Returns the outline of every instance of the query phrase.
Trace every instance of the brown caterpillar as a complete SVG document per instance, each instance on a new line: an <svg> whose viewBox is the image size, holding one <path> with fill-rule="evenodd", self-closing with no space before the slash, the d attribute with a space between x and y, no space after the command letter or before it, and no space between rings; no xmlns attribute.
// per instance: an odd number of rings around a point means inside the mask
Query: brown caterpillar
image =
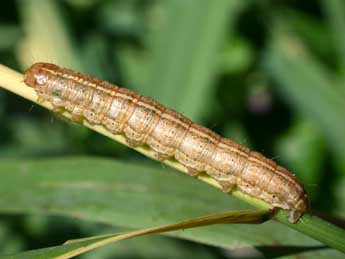
<svg viewBox="0 0 345 259"><path fill-rule="evenodd" d="M204 171L217 181L225 192L230 192L235 187L241 192L265 201L274 207L278 207L290 211L289 221L295 223L308 208L308 197L302 186L290 172L264 156L230 140L223 138L209 129L194 123L176 111L167 108L151 99L124 88L119 87L83 74L48 63L36 63L26 71L24 81L26 85L34 88L39 98L51 102L55 108L69 111L74 121L86 120L91 123L101 125L114 134L124 134L130 146L147 145L155 152L156 159L161 160L174 158L188 169L189 174L194 176Z"/></svg>

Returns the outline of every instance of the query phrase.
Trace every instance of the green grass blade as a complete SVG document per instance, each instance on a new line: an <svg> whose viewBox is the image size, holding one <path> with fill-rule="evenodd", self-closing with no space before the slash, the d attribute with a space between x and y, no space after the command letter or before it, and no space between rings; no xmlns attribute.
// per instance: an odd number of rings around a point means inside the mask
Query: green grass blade
<svg viewBox="0 0 345 259"><path fill-rule="evenodd" d="M265 65L267 74L271 75L278 83L277 88L285 99L290 103L292 107L310 118L322 131L328 142L333 149L335 154L343 161L345 161L345 153L343 152L345 143L345 120L342 118L345 113L345 103L342 93L334 84L331 77L322 65L306 53L304 49L292 38L287 36L283 37L277 36L268 50L265 57Z"/></svg>
<svg viewBox="0 0 345 259"><path fill-rule="evenodd" d="M29 0L18 1L18 5L26 35L23 39L19 46L17 55L22 67L26 68L35 62L43 62L43 61L57 64L82 71L82 67L72 40L69 35L62 14L56 1L50 0L45 1Z"/></svg>
<svg viewBox="0 0 345 259"><path fill-rule="evenodd" d="M20 30L18 26L11 24L0 24L0 50L3 51L4 51L13 47L17 42L20 37Z"/></svg>
<svg viewBox="0 0 345 259"><path fill-rule="evenodd" d="M345 5L344 1L340 0L322 0L321 3L329 21L331 32L332 30L335 46L339 55L341 66L343 74L345 70Z"/></svg>
<svg viewBox="0 0 345 259"><path fill-rule="evenodd" d="M325 160L325 142L322 135L310 120L299 118L289 130L281 137L276 149L276 153L280 155L279 160L285 163L292 172L298 172L298 177L304 184L304 186L312 202L316 197L319 192L318 186L320 186L323 176L327 173L323 171L323 164ZM303 152L296 152L296 150L303 150Z"/></svg>
<svg viewBox="0 0 345 259"><path fill-rule="evenodd" d="M136 90L141 93L145 91L145 87L142 87L142 83L147 81L149 67L148 66L147 52L126 46L122 46L115 49L114 52L115 59L121 60L121 68L124 84L129 87L135 87L136 85Z"/></svg>
<svg viewBox="0 0 345 259"><path fill-rule="evenodd" d="M149 226L162 225L205 214L226 211L230 209L235 210L248 208L248 206L234 198L191 178L180 174L176 174L165 168L153 168L139 164L131 164L114 161L86 158L65 159L67 158L41 161L37 160L28 161L4 160L0 162L1 181L0 196L0 212L5 213L24 213L56 215L75 217L81 220L87 220L105 223L126 228L143 228ZM189 231L180 231L169 235L226 248L235 248L239 246L254 246L258 249L263 246L269 248L278 243L285 247L295 248L303 246L302 251L315 250L312 254L312 258L321 258L326 255L330 255L334 258L341 258L339 253L334 250L318 249L322 244L305 235L294 231L291 227L301 230L303 227L310 232L320 227L319 231L314 236L323 235L334 239L333 244L342 240L345 232L323 222L315 223L316 218L303 217L303 222L294 225L287 223L289 227L272 221L259 225L232 225L231 227L223 225L200 228ZM281 212L277 216L279 221L286 222L286 214ZM335 245L340 250L342 245Z"/></svg>
<svg viewBox="0 0 345 259"><path fill-rule="evenodd" d="M70 240L63 245L55 247L26 252L11 256L0 257L4 259L24 258L28 259L31 258L39 258L41 257L47 259L68 259L84 253L119 241L136 237L173 231L182 230L203 226L215 224L225 224L248 223L260 223L268 219L273 212L269 210L258 211L231 211L223 213L210 215L199 217L176 223L167 225L128 232L119 233L96 236L74 240Z"/></svg>
<svg viewBox="0 0 345 259"><path fill-rule="evenodd" d="M161 8L166 12L164 16L165 20L159 22L163 25L152 34L149 39L151 52L151 64L147 83L141 87L137 87L137 90L143 94L154 98L167 106L183 112L190 118L194 120L199 120L201 116L206 110L208 97L212 92L212 79L215 75L221 58L221 48L224 41L226 31L233 26L235 20L238 12L242 7L244 2L236 0L232 1L223 0L217 1L210 1L206 0L196 1L185 1L173 0L160 2Z"/></svg>
<svg viewBox="0 0 345 259"><path fill-rule="evenodd" d="M282 223L289 225L290 227L308 235L316 239L329 246L337 249L345 254L345 231L344 229L333 224L316 216L308 214L304 216L302 220L297 224L292 224L287 221L286 216L279 212L276 217L276 220Z"/></svg>

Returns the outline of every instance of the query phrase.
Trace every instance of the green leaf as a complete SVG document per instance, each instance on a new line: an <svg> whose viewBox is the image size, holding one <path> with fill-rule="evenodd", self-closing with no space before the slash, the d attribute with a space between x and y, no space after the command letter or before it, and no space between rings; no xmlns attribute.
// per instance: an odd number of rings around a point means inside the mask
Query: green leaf
<svg viewBox="0 0 345 259"><path fill-rule="evenodd" d="M121 70L124 83L125 87L131 88L134 86L141 86L141 84L147 80L148 72L148 64L147 66L148 61L146 52L131 46L121 46L114 49L114 53L115 59L121 60ZM144 91L141 87L137 87L137 91L141 93Z"/></svg>
<svg viewBox="0 0 345 259"><path fill-rule="evenodd" d="M313 15L294 9L284 9L274 14L275 19L274 24L276 30L278 26L282 28L279 29L293 34L297 36L308 48L314 55L319 57L329 62L334 62L336 55L334 48L330 47L326 48L324 47L329 44L330 39L332 36L328 26L321 20Z"/></svg>
<svg viewBox="0 0 345 259"><path fill-rule="evenodd" d="M66 131L61 125L55 125L55 127L51 127L51 121L44 122L26 118L27 117L13 116L9 122L9 126L11 131L11 142L4 148L0 150L0 157L13 157L20 158L18 157L39 156L45 156L53 154L61 154L66 152L68 145L67 146L68 141L65 137ZM42 139L50 139L50 145L43 145Z"/></svg>
<svg viewBox="0 0 345 259"><path fill-rule="evenodd" d="M22 67L26 68L35 62L46 62L55 63L70 68L82 71L82 67L75 47L67 31L64 18L57 2L52 0L41 1L31 0L27 0L23 1L18 1L18 5L26 37L22 41L19 46L17 54Z"/></svg>
<svg viewBox="0 0 345 259"><path fill-rule="evenodd" d="M252 46L247 41L240 37L235 37L237 38L230 39L227 43L223 52L222 62L221 66L224 72L225 73L234 74L238 74L249 69L249 68L254 62L254 51Z"/></svg>
<svg viewBox="0 0 345 259"><path fill-rule="evenodd" d="M335 86L330 73L316 60L307 53L298 40L290 36L274 35L276 36L266 54L264 62L265 62L266 73L272 76L278 82L277 87L283 97L290 103L291 107L305 115L313 121L320 129L327 139L335 154L341 161L345 162L345 153L343 152L345 144L345 120L343 119L345 112L344 94Z"/></svg>
<svg viewBox="0 0 345 259"><path fill-rule="evenodd" d="M186 258L186 256L192 256L190 257L198 256L198 258L216 258L208 250L201 246L194 249L189 246L177 245L176 242L168 242L166 237L164 242L161 237L153 236L148 236L143 238L130 240L126 240L126 242L118 243L113 246L109 246L102 249L93 250L88 253L83 255L83 258L93 259L96 258L119 258L123 257L128 258L128 255L133 255L142 258L161 258L165 256L168 258ZM71 251L79 248L85 244L85 242L77 244L69 244L24 252L5 256L0 256L0 259L53 259L60 258Z"/></svg>
<svg viewBox="0 0 345 259"><path fill-rule="evenodd" d="M325 0L321 1L323 9L322 10L326 13L331 30L333 34L334 44L336 48L339 55L341 66L342 71L344 74L345 66L345 6L344 1L340 0Z"/></svg>
<svg viewBox="0 0 345 259"><path fill-rule="evenodd" d="M70 159L41 160L26 161L2 160L0 164L1 181L0 186L0 212L5 213L21 213L61 215L109 224L126 228L141 228L166 224L197 216L230 210L235 210L249 208L246 204L240 202L232 197L221 192L190 177L176 173L165 168L153 168L139 164L131 164L113 161L88 158L78 158ZM311 254L312 258L320 258L324 257L341 258L340 254L334 250L316 250L323 244L274 221L259 225L225 225L205 227L192 230L180 231L169 235L226 248L235 248L241 246L255 246L259 250L264 246L273 248L278 243L283 246L288 246L292 249L302 246L315 251Z"/></svg>
<svg viewBox="0 0 345 259"><path fill-rule="evenodd" d="M1 24L0 27L0 50L3 51L13 47L17 42L20 36L20 30L18 26L10 24Z"/></svg>
<svg viewBox="0 0 345 259"><path fill-rule="evenodd" d="M182 112L190 118L194 120L198 121L207 109L209 102L209 97L213 92L212 80L216 76L218 65L221 59L221 48L225 41L225 35L226 31L233 27L238 13L242 8L244 1L230 1L226 0L214 1L203 0L199 1L186 1L173 0L159 2L160 6L160 14L156 20L152 21L155 26L153 33L149 34L147 39L151 55L151 63L148 75L148 80L146 84L142 85L138 82L137 90L143 94L152 97L167 106Z"/></svg>
<svg viewBox="0 0 345 259"><path fill-rule="evenodd" d="M231 124L229 123L225 125L224 133L224 137L229 138L247 147L251 148L252 144L251 144L247 133L244 127L238 122L232 122Z"/></svg>
<svg viewBox="0 0 345 259"><path fill-rule="evenodd" d="M6 221L0 219L0 250L2 254L8 254L16 252L16 251L25 249L24 241L22 236L18 235L18 233L14 232Z"/></svg>
<svg viewBox="0 0 345 259"><path fill-rule="evenodd" d="M18 255L11 256L6 258L36 258L43 255L43 258L50 259L68 259L84 253L122 240L148 235L172 231L183 229L182 230L196 227L215 224L221 224L244 223L244 222L251 223L255 222L258 223L267 220L272 213L270 210L264 210L260 211L232 211L223 213L204 216L191 219L172 224L139 230L91 237L73 240L70 240L61 246L55 247L48 249L41 249L34 251L25 252Z"/></svg>
<svg viewBox="0 0 345 259"><path fill-rule="evenodd" d="M145 13L143 4L139 5L140 1L136 0L120 0L116 1L109 1L102 4L97 12L96 16L99 23L104 29L116 36L136 36L141 34L144 30L143 26L144 16Z"/></svg>
<svg viewBox="0 0 345 259"><path fill-rule="evenodd" d="M160 235L151 235L144 237L126 240L126 242L118 242L114 247L113 245L90 251L90 252L83 255L83 259L108 258L138 258L145 259L166 258L183 259L187 258L214 259L218 258L209 248L199 244L186 245L185 242L178 242L178 240Z"/></svg>
<svg viewBox="0 0 345 259"><path fill-rule="evenodd" d="M81 54L82 60L86 60L88 62L84 66L85 72L95 77L99 78L103 80L107 80L112 82L116 81L114 77L113 68L107 64L109 63L107 50L108 46L106 38L102 34L94 33L89 33L85 39L82 48Z"/></svg>
<svg viewBox="0 0 345 259"><path fill-rule="evenodd" d="M292 172L296 173L303 183L310 198L318 198L318 192L322 195L322 191L318 187L323 175L321 171L325 156L325 147L322 135L320 133L310 121L303 119L298 119L284 136L282 136L277 145L277 154L280 154L278 160L284 162ZM299 151L303 150L303 152Z"/></svg>
<svg viewBox="0 0 345 259"><path fill-rule="evenodd" d="M339 216L342 217L344 214L345 216L345 177L342 177L339 181L335 188L335 195L337 202L338 205L337 210Z"/></svg>

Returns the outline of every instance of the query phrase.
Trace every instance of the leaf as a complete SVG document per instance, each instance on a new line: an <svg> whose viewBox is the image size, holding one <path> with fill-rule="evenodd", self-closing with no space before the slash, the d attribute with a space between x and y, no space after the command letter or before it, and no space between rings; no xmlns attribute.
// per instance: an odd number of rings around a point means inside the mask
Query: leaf
<svg viewBox="0 0 345 259"><path fill-rule="evenodd" d="M17 42L20 36L20 30L18 26L11 24L1 24L0 27L0 50L3 51L12 48Z"/></svg>
<svg viewBox="0 0 345 259"><path fill-rule="evenodd" d="M338 88L334 87L332 77L325 67L312 57L306 51L301 45L299 41L290 36L275 35L276 36L266 54L264 61L267 74L271 75L278 83L277 88L281 94L290 104L294 109L300 112L312 120L320 129L327 139L329 144L333 149L334 153L341 161L345 161L345 153L343 152L345 144L345 121L342 116L345 112L345 106L344 95Z"/></svg>
<svg viewBox="0 0 345 259"><path fill-rule="evenodd" d="M2 254L8 254L16 252L16 251L25 249L23 237L17 233L13 231L7 222L1 218L0 221L0 250Z"/></svg>
<svg viewBox="0 0 345 259"><path fill-rule="evenodd" d="M336 48L339 55L340 61L342 67L341 68L344 75L345 67L345 5L343 1L339 0L324 0L321 1L323 9L327 16L329 25L331 30L333 34L334 44Z"/></svg>
<svg viewBox="0 0 345 259"><path fill-rule="evenodd" d="M111 66L107 65L109 63L107 49L108 46L106 38L102 34L94 33L90 33L85 39L81 50L81 54L82 60L86 60L88 62L84 66L85 72L95 77L102 79L102 80L115 81L114 74ZM110 77L107 76L110 75Z"/></svg>
<svg viewBox="0 0 345 259"><path fill-rule="evenodd" d="M45 156L53 154L65 154L68 146L67 144L67 140L63 134L66 134L66 130L59 126L51 127L51 123L38 122L38 121L33 119L29 120L29 119L25 117L13 116L9 122L9 126L11 131L12 138L10 143L0 150L0 157L14 157L18 158L32 156L30 157L39 156ZM46 145L42 146L42 139L50 139L50 145Z"/></svg>
<svg viewBox="0 0 345 259"><path fill-rule="evenodd" d="M41 161L37 160L28 161L2 160L0 164L1 179L0 192L0 212L5 213L23 213L61 215L109 224L126 228L141 228L172 223L185 219L218 212L248 208L249 207L230 196L223 193L190 177L175 173L165 168L153 168L139 164L131 164L100 159L84 158L78 158L70 159L66 158ZM205 227L192 230L180 231L169 235L226 248L234 248L253 245L259 249L264 246L273 246L278 243L283 246L317 248L322 244L283 225L271 221L261 225L234 225L230 227L225 225ZM334 250L317 250L312 255L314 259L326 255L339 259L339 253Z"/></svg>
<svg viewBox="0 0 345 259"><path fill-rule="evenodd" d="M203 1L186 1L172 0L159 2L160 14L156 20L152 21L155 26L153 33L149 34L147 40L150 50L151 55L148 76L148 81L144 85L138 84L137 90L143 94L152 97L167 106L182 112L194 121L198 121L204 113L208 104L210 94L212 94L212 79L216 76L218 64L221 58L221 47L225 40L224 36L226 31L233 26L238 12L242 9L244 1L229 1L225 0L215 1L201 0Z"/></svg>
<svg viewBox="0 0 345 259"><path fill-rule="evenodd" d="M18 5L22 18L22 22L26 36L20 44L17 53L19 59L22 67L26 68L35 62L46 62L55 63L70 68L82 71L82 66L78 57L77 52L67 31L63 17L57 2L52 0L43 1L29 0L18 1Z"/></svg>
<svg viewBox="0 0 345 259"><path fill-rule="evenodd" d="M191 244L188 241L188 245L182 241L160 235L152 235L148 236L138 238L126 240L126 242L119 242L114 245L107 246L96 250L93 250L83 255L83 259L108 258L134 258L149 259L170 258L179 259L192 258L196 257L202 259L215 259L219 257L216 254L206 246L199 244Z"/></svg>
<svg viewBox="0 0 345 259"><path fill-rule="evenodd" d="M96 12L96 17L99 23L103 29L117 37L122 36L122 40L125 37L134 37L140 35L145 29L143 25L144 19L143 14L145 14L144 8L144 4L140 5L140 1L136 0L121 0L119 1L114 1L104 2Z"/></svg>
<svg viewBox="0 0 345 259"><path fill-rule="evenodd" d="M275 16L274 26L279 27L286 32L289 32L298 37L308 48L315 56L319 57L328 62L333 62L336 57L336 51L332 47L325 48L325 46L329 44L330 39L332 36L328 26L321 20L313 15L307 13L299 10L293 9L284 9L276 13Z"/></svg>
<svg viewBox="0 0 345 259"><path fill-rule="evenodd" d="M114 54L115 58L121 61L121 70L125 86L131 88L134 86L139 86L147 80L148 72L148 60L144 51L137 49L133 47L125 46L120 46L114 50ZM138 92L143 92L142 88L137 88Z"/></svg>
<svg viewBox="0 0 345 259"><path fill-rule="evenodd" d="M310 121L300 118L278 142L276 154L280 154L277 161L284 161L292 171L297 173L299 178L303 182L308 194L310 198L319 198L318 194L323 195L319 187L323 174L321 170L324 161L325 153L325 145L321 134ZM303 150L303 152L298 152L299 150Z"/></svg>
<svg viewBox="0 0 345 259"><path fill-rule="evenodd" d="M253 65L254 61L254 52L253 48L249 43L249 42L240 37L236 36L238 37L229 40L226 44L225 48L223 52L222 63L221 67L224 71L224 73L233 74L239 74L249 69Z"/></svg>
<svg viewBox="0 0 345 259"><path fill-rule="evenodd" d="M339 181L339 182L335 188L335 194L336 200L339 202L336 204L339 204L337 208L338 215L341 216L345 215L345 177L342 177Z"/></svg>
<svg viewBox="0 0 345 259"><path fill-rule="evenodd" d="M182 229L183 230L206 225L219 224L248 223L259 223L268 219L268 217L273 213L269 210L264 210L260 211L233 211L200 217L168 225L127 232L96 236L74 240L70 240L63 245L58 247L51 247L48 252L47 249L40 249L37 251L31 251L8 257L6 258L35 258L42 255L47 259L51 258L60 259L64 259L71 258L89 251L98 248L123 240L136 237L178 230Z"/></svg>

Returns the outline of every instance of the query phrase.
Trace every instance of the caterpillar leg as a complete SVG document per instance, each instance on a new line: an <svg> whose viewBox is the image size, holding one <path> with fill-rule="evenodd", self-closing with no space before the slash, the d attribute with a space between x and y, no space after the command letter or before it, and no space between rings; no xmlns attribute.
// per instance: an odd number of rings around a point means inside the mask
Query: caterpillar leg
<svg viewBox="0 0 345 259"><path fill-rule="evenodd" d="M126 140L127 144L131 147L135 147L140 146L144 144L143 140L142 142L143 136L144 134L143 133L138 131L130 126L126 126L123 131L126 138Z"/></svg>
<svg viewBox="0 0 345 259"><path fill-rule="evenodd" d="M41 96L38 96L37 101L37 103L41 103L40 104L44 103L47 99Z"/></svg>
<svg viewBox="0 0 345 259"><path fill-rule="evenodd" d="M61 107L57 107L55 105L52 111L56 113L60 113L63 112L64 109Z"/></svg>
<svg viewBox="0 0 345 259"><path fill-rule="evenodd" d="M235 183L228 181L217 181L221 187L223 192L228 193L232 192L235 187Z"/></svg>
<svg viewBox="0 0 345 259"><path fill-rule="evenodd" d="M192 176L196 176L201 172L199 171L198 171L193 168L186 166L184 167L186 167L188 171L187 172L188 175Z"/></svg>
<svg viewBox="0 0 345 259"><path fill-rule="evenodd" d="M161 162L170 158L171 158L171 156L161 153L154 151L153 154L154 158L159 161L161 161Z"/></svg>
<svg viewBox="0 0 345 259"><path fill-rule="evenodd" d="M116 121L112 119L107 117L103 117L102 122L103 125L114 135L118 135L122 134L122 132L119 127L119 123Z"/></svg>
<svg viewBox="0 0 345 259"><path fill-rule="evenodd" d="M289 215L288 219L290 223L295 223L299 220L303 213L299 211L293 210L291 210L289 214Z"/></svg>
<svg viewBox="0 0 345 259"><path fill-rule="evenodd" d="M83 120L83 109L81 107L77 106L75 106L72 111L71 114L71 120L74 122L81 123Z"/></svg>
<svg viewBox="0 0 345 259"><path fill-rule="evenodd" d="M133 148L139 146L143 144L142 142L132 139L126 138L126 141L129 147Z"/></svg>
<svg viewBox="0 0 345 259"><path fill-rule="evenodd" d="M79 114L72 114L71 119L73 122L81 123L83 120L83 116Z"/></svg>

